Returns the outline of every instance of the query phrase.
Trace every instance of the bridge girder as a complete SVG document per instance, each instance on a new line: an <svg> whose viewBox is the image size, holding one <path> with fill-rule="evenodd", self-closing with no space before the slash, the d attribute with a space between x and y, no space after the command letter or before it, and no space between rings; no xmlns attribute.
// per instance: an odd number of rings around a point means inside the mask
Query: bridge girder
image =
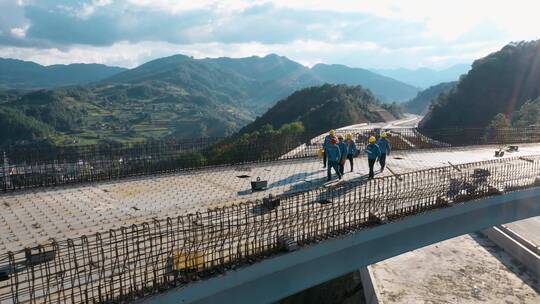
<svg viewBox="0 0 540 304"><path fill-rule="evenodd" d="M441 241L494 226L540 215L540 187L486 198L424 213L357 232L352 234L322 242L291 253L280 255L234 271L230 271L223 275L176 289L142 300L145 303L270 303L371 264Z"/></svg>

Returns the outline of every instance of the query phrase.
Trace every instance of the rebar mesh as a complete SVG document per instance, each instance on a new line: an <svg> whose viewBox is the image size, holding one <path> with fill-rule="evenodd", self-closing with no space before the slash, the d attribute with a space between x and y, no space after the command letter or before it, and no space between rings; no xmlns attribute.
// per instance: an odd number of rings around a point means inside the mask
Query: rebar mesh
<svg viewBox="0 0 540 304"><path fill-rule="evenodd" d="M474 203L474 199L518 190L539 185L540 167L540 155L501 159L425 170L371 180L342 183L332 186L209 210L205 212L162 219L62 241L53 240L40 246L0 255L0 303L96 303L129 301L176 286L180 286L267 258L298 246L304 246L347 233L367 229L371 226L458 203Z"/></svg>
<svg viewBox="0 0 540 304"><path fill-rule="evenodd" d="M271 161L281 159L294 159L316 157L322 146L323 136L307 139L300 136L285 137L274 141L259 140L255 142L235 144L234 149L225 154L215 153L222 148L230 148L231 143L219 138L207 138L184 140L150 141L141 143L97 145L58 147L46 147L31 145L15 146L6 148L3 153L3 162L0 166L0 184L3 191L37 187L105 180L133 176L166 173L198 168ZM418 130L414 128L394 128L387 130L394 150L404 150L487 144L504 144L540 142L540 128L505 129L501 130L465 129ZM369 136L379 134L383 129L365 129L356 129L336 130L337 135L352 133L361 151Z"/></svg>

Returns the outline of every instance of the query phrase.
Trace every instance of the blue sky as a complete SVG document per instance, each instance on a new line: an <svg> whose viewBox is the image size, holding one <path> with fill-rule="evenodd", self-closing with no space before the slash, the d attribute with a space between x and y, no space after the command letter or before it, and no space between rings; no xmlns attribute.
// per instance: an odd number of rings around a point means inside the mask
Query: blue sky
<svg viewBox="0 0 540 304"><path fill-rule="evenodd" d="M460 63L469 63L500 48L510 41L540 39L540 18L536 15L540 8L540 2L528 0L499 1L469 0L438 1L414 0L391 1L311 0L250 0L215 1L210 0L0 0L0 56L30 60L45 64L81 62L94 62L131 67L152 59L179 53L190 55L197 58L222 56L239 57L277 53L310 66L316 63L339 63L356 67L375 68L420 67L443 68Z"/></svg>

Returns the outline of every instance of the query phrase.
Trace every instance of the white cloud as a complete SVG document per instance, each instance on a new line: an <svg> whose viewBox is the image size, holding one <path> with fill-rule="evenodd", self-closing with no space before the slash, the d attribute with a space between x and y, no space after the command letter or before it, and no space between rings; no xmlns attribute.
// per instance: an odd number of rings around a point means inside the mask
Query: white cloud
<svg viewBox="0 0 540 304"><path fill-rule="evenodd" d="M255 0L251 1L245 0L229 0L225 1L215 0L172 0L127 0L127 3L135 6L144 7L151 9L160 10L170 13L180 13L188 11L203 9L211 9L218 10L225 12L243 11L245 9L264 2L264 1Z"/></svg>
<svg viewBox="0 0 540 304"><path fill-rule="evenodd" d="M97 9L101 7L107 6L113 3L113 1L111 0L93 0L89 3L84 3L81 10L77 12L77 15L82 18L87 18L93 14L96 10Z"/></svg>
<svg viewBox="0 0 540 304"><path fill-rule="evenodd" d="M488 22L521 40L535 39L539 36L540 20L537 13L540 9L540 1L534 0L495 1L491 0L459 0L449 1L415 0L400 1L390 0L365 1L351 0L265 0L256 0L252 1L236 0L226 1L210 0L188 1L164 0L127 0L131 4L175 13L198 9L208 9L227 12L238 12L254 6L269 3L282 8L302 10L348 13L364 13L388 19L412 22L421 22L425 24L425 30L420 35L447 41L454 41L471 31L483 23Z"/></svg>
<svg viewBox="0 0 540 304"><path fill-rule="evenodd" d="M21 39L26 37L26 33L29 27L30 26L26 26L24 27L20 27L12 28L10 31L11 35L17 38Z"/></svg>
<svg viewBox="0 0 540 304"><path fill-rule="evenodd" d="M284 55L307 65L312 65L318 62L339 63L363 67L397 67L442 66L471 61L498 49L510 41L539 39L540 19L537 15L540 10L540 1L524 0L503 1L471 0L438 1L420 0L395 1L387 0L368 1L350 0L232 0L228 1L210 0L86 0L75 9L72 1L66 0L65 13L85 20L75 26L82 34L87 33L84 22L91 22L99 10L106 10L112 22L103 28L111 30L113 38L96 43L92 35L63 35L54 28L47 33L46 27L29 28L22 8L13 6L40 4L40 8L48 7L43 2L35 0L0 0L0 10L5 2L13 12L0 16L0 35L11 38L15 45L37 45L17 43L31 40L37 31L42 46L57 46L43 49L8 46L0 46L0 56L33 60L44 64L82 62L95 62L132 67L150 59L177 53L184 53L198 58L223 56L240 57L273 53ZM189 15L185 13L196 10L209 10ZM91 46L110 43L114 44L106 47ZM271 4L256 9L256 5ZM168 21L162 23L155 16ZM240 14L251 8L248 14ZM136 44L125 41L141 41Z"/></svg>
<svg viewBox="0 0 540 304"><path fill-rule="evenodd" d="M540 21L537 14L540 10L540 1L536 0L495 1L491 0L457 0L449 1L415 0L400 1L386 0L368 1L346 0L335 0L331 1L323 0L271 0L276 6L305 10L322 10L348 13L353 12L359 12L371 14L384 18L411 21L426 22L426 34L441 38L450 41L457 39L483 22L491 22L508 31L518 39L533 39L539 35Z"/></svg>

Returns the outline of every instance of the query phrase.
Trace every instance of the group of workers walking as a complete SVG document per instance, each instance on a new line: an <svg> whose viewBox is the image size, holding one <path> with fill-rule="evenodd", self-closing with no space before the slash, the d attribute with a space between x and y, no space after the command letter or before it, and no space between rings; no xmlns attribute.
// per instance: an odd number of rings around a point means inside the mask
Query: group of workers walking
<svg viewBox="0 0 540 304"><path fill-rule="evenodd" d="M350 171L353 172L354 168L354 164L353 159L359 154L359 150L358 150L351 134L347 134L344 141L343 136L339 135L336 137L334 130L330 130L329 134L325 137L322 150L323 162L323 167L327 168L327 180L330 181L332 177L331 171L333 168L340 180L344 174L344 169L347 158L350 163ZM381 167L381 173L384 169L386 164L386 156L390 154L391 146L386 132L382 132L378 140L373 136L368 137L368 143L364 149L364 153L367 154L369 170L369 177L371 180L374 176L374 165L378 159Z"/></svg>

